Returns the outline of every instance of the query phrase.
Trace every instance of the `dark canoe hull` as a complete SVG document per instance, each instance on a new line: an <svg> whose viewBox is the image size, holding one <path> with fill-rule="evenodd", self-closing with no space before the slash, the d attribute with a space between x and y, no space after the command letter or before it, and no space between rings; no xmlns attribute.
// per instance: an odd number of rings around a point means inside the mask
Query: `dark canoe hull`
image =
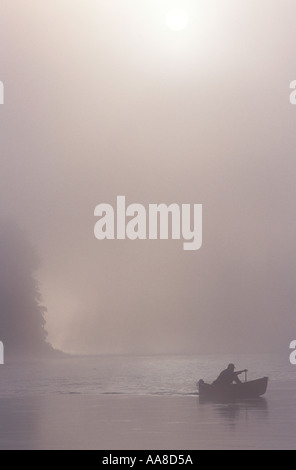
<svg viewBox="0 0 296 470"><path fill-rule="evenodd" d="M247 399L251 399L258 398L262 396L266 393L268 384L268 378L267 377L260 379L240 384L234 384L229 386L223 387L207 384L203 382L199 382L199 396L210 399L224 399L228 400Z"/></svg>

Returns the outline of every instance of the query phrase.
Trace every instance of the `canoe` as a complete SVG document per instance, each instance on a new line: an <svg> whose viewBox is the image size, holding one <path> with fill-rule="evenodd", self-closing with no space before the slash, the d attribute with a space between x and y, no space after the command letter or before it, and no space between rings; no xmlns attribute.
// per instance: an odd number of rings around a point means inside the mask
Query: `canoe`
<svg viewBox="0 0 296 470"><path fill-rule="evenodd" d="M210 385L201 380L198 384L199 392L199 396L210 399L228 399L232 400L243 399L251 399L258 398L262 396L266 393L269 379L266 377L260 379L239 384L235 384L224 386L218 386L214 384Z"/></svg>

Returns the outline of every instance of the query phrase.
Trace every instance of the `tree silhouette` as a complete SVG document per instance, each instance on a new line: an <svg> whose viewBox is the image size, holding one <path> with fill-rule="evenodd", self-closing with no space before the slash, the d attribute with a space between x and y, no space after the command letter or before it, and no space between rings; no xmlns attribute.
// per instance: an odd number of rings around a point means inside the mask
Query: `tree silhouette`
<svg viewBox="0 0 296 470"><path fill-rule="evenodd" d="M0 339L4 344L5 350L5 354L14 355L49 354L55 350L46 342L47 335L44 316L46 312L46 308L41 304L42 300L38 282L35 277L36 270L39 266L39 260L35 251L32 246L17 226L11 222L0 225Z"/></svg>

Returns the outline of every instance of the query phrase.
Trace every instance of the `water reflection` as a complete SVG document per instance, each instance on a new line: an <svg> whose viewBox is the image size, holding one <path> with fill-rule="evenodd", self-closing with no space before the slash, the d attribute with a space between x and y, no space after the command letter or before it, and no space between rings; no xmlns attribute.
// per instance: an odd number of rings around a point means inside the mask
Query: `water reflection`
<svg viewBox="0 0 296 470"><path fill-rule="evenodd" d="M251 421L262 421L268 419L269 413L268 403L266 399L262 398L250 400L244 400L228 402L222 402L205 400L204 398L199 397L197 401L197 405L201 413L205 412L207 415L211 414L213 420L220 418L219 421L223 420L224 424L228 424L232 427L234 427L239 423Z"/></svg>

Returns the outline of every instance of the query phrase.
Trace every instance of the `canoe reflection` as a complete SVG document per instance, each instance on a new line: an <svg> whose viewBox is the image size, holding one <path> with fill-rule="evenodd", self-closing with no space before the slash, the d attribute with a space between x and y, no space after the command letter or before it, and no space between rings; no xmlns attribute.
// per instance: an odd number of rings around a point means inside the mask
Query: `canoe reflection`
<svg viewBox="0 0 296 470"><path fill-rule="evenodd" d="M225 421L226 421L230 424L234 425L240 421L248 421L249 419L261 421L268 418L269 411L268 407L268 403L266 399L262 398L250 400L242 400L235 402L217 402L206 400L203 398L199 397L198 402L198 406L201 412L203 407L208 414L210 407L212 412L213 417L217 415Z"/></svg>

